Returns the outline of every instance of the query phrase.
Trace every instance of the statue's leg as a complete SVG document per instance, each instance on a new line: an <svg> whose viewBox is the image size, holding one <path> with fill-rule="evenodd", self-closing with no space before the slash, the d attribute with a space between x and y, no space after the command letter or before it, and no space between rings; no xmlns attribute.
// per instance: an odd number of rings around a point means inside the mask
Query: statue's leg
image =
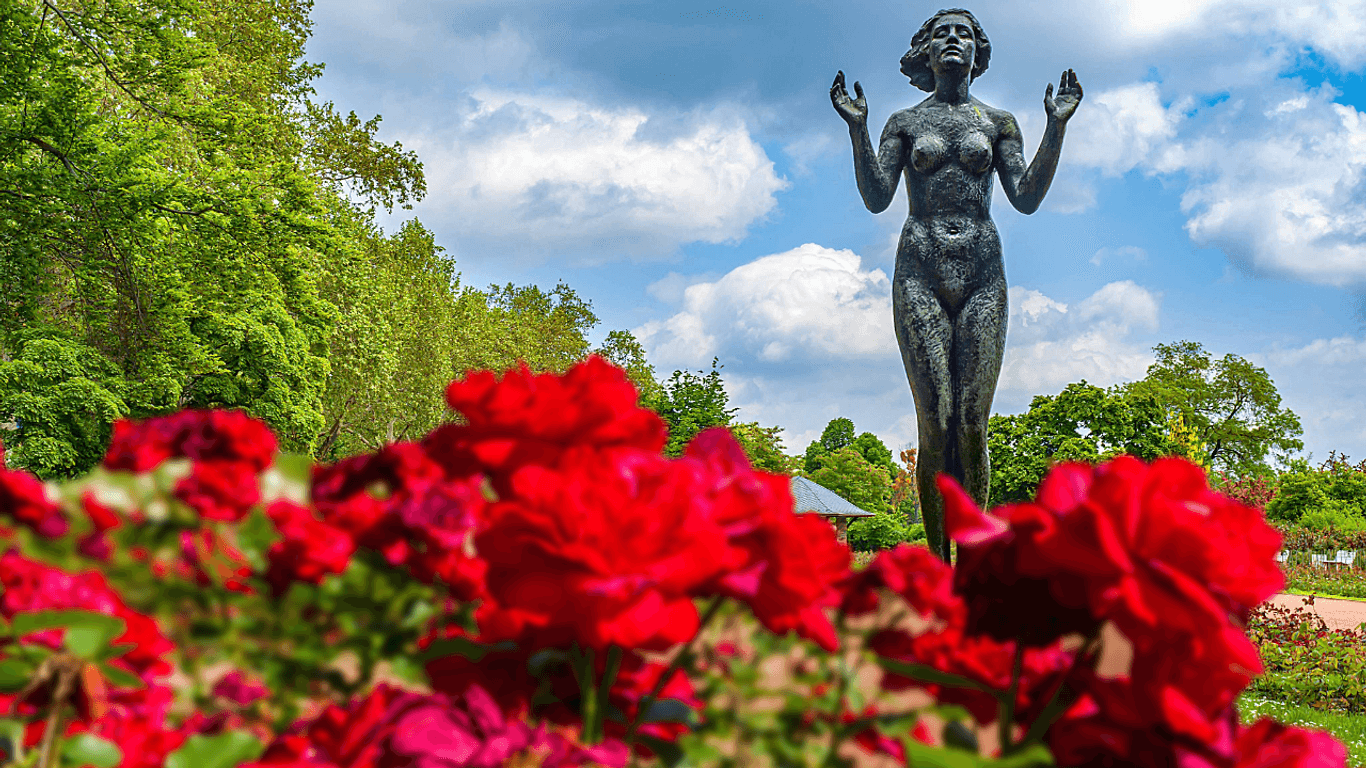
<svg viewBox="0 0 1366 768"><path fill-rule="evenodd" d="M985 508L989 501L990 467L987 443L987 429L993 399L1002 364L1007 324L1007 287L1003 278L977 290L967 301L955 321L953 357L956 366L953 423L956 428L962 479L966 490L978 504Z"/></svg>
<svg viewBox="0 0 1366 768"><path fill-rule="evenodd" d="M953 400L950 360L954 336L953 326L938 298L918 275L899 267L893 281L893 321L898 342L915 403L918 427L917 480L922 516L930 549L947 563L950 559L949 543L944 533L943 506L936 484L936 476L947 469L952 440L951 423Z"/></svg>

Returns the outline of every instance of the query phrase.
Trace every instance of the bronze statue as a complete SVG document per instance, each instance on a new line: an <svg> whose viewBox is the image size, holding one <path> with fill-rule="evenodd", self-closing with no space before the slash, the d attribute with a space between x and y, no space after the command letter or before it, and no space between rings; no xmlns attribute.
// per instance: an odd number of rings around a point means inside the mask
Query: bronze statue
<svg viewBox="0 0 1366 768"><path fill-rule="evenodd" d="M1048 123L1034 160L1026 167L1021 133L1014 116L971 97L969 83L988 68L991 45L977 20L965 9L940 10L917 31L900 66L913 85L932 93L923 102L890 116L875 153L867 129L868 110L861 86L854 82L856 98L850 99L841 70L830 91L834 107L849 125L858 187L867 208L875 214L888 208L903 172L911 209L900 236L892 289L894 327L917 410L920 451L916 474L928 544L947 563L951 551L944 532L943 503L934 482L940 471L956 477L979 504L987 504L990 472L986 427L1003 356L1007 318L1007 289L1000 240L990 215L993 170L1014 208L1028 215L1039 208L1057 167L1066 124L1081 102L1082 90L1072 69L1062 75L1056 97L1049 83L1044 100Z"/></svg>

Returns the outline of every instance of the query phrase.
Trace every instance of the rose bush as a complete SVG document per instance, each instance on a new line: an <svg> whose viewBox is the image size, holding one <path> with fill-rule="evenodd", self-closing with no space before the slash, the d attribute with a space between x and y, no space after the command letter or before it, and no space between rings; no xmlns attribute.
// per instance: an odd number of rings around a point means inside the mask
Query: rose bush
<svg viewBox="0 0 1366 768"><path fill-rule="evenodd" d="M474 373L450 386L446 399L458 418L417 442L399 443L325 467L281 453L264 425L236 412L190 412L117 426L103 468L80 480L47 487L22 472L0 470L0 521L12 545L0 558L0 748L17 765L374 768L520 765L731 764L761 755L777 765L841 765L878 755L898 762L956 766L1343 766L1346 751L1330 737L1266 721L1242 727L1233 702L1263 666L1244 629L1250 612L1283 584L1274 560L1281 539L1257 511L1210 490L1199 468L1176 459L1061 465L1041 484L1036 501L983 512L950 480L942 480L948 532L959 548L956 567L908 544L882 553L859 572L825 520L794 514L786 478L755 471L727 430L704 431L675 460L662 456L667 431L619 370L594 357L562 374Z"/></svg>

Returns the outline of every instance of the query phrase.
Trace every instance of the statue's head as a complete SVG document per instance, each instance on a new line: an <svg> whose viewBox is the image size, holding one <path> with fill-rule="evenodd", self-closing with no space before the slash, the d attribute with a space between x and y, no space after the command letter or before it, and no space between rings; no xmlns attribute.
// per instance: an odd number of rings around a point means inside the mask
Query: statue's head
<svg viewBox="0 0 1366 768"><path fill-rule="evenodd" d="M978 21L969 11L962 9L946 9L938 12L925 22L912 38L910 50L901 58L901 70L917 88L933 92L935 85L932 57L937 35L941 45L946 37L956 37L964 22L971 31L971 41L965 38L958 41L958 46L950 46L948 55L952 57L954 47L960 48L958 55L971 65L971 79L975 79L988 68L991 50L990 42Z"/></svg>

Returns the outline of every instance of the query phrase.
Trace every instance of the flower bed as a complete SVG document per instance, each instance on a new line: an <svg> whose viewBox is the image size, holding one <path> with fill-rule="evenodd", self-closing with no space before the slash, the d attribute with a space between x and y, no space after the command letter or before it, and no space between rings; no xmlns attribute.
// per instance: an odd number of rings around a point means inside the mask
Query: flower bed
<svg viewBox="0 0 1366 768"><path fill-rule="evenodd" d="M679 459L663 458L664 425L643 408L623 373L595 357L562 375L474 373L449 387L447 402L463 418L423 438L323 467L279 454L268 430L240 413L187 413L118 426L101 471L51 489L20 472L0 472L0 509L18 546L0 557L0 704L14 715L0 726L27 765L370 768L536 765L722 763L761 755L778 765L836 765L860 753L940 766L1207 765L1225 767L1343 765L1343 746L1323 734L1263 720L1241 724L1234 702L1261 669L1256 647L1240 627L1250 611L1284 584L1274 556L1282 541L1255 510L1208 490L1201 469L1179 459L1060 465L1041 485L1037 501L983 512L950 480L942 480L947 527L960 559L952 569L916 545L882 552L857 572L827 521L794 514L786 478L755 471L726 430L703 431ZM790 670L782 687L767 686L775 664Z"/></svg>

